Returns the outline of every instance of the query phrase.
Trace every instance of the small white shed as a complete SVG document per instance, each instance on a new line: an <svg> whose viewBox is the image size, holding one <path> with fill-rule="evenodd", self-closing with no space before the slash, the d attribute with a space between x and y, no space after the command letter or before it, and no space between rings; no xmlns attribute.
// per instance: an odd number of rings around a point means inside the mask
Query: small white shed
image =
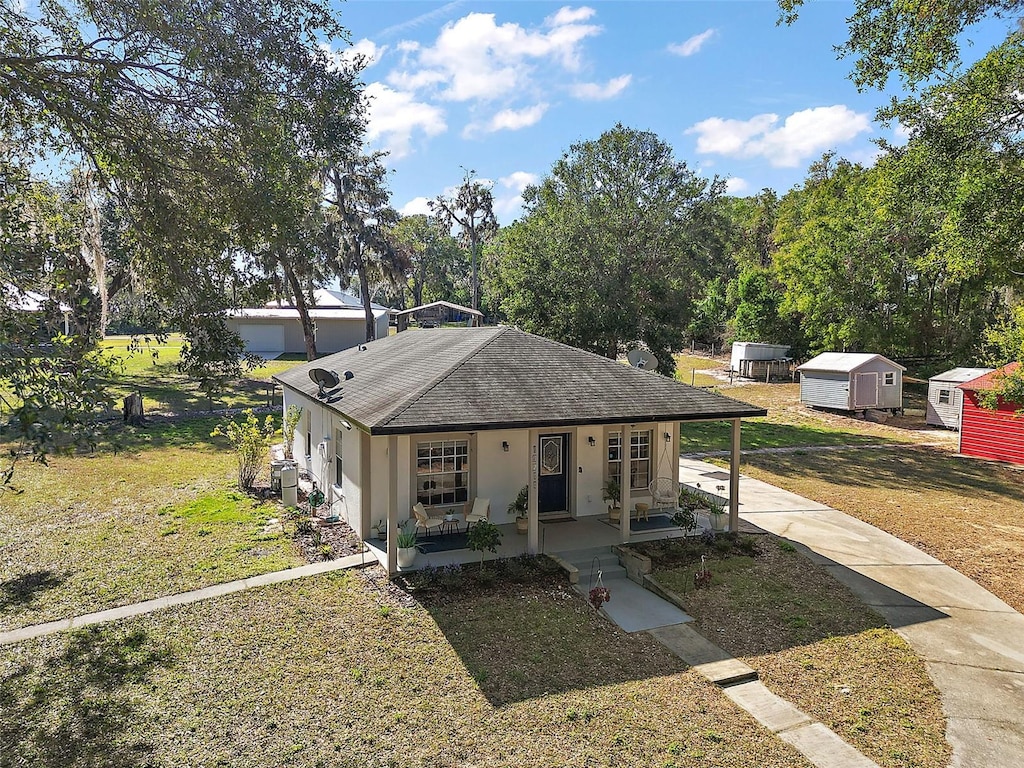
<svg viewBox="0 0 1024 768"><path fill-rule="evenodd" d="M957 385L973 380L993 371L991 368L974 368L958 367L929 378L926 424L956 429L960 429L961 407L964 392Z"/></svg>
<svg viewBox="0 0 1024 768"><path fill-rule="evenodd" d="M902 409L902 375L906 368L878 354L826 352L797 367L800 374L800 399L802 403L815 407L852 411L875 409L897 411Z"/></svg>
<svg viewBox="0 0 1024 768"><path fill-rule="evenodd" d="M790 372L790 360L789 356L790 346L755 342L732 342L730 369L741 377L763 379L767 374L779 372L788 376Z"/></svg>

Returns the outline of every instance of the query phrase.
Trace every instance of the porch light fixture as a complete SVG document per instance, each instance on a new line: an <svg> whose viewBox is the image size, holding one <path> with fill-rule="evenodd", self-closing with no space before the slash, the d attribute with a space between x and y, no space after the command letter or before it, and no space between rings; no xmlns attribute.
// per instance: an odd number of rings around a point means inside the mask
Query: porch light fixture
<svg viewBox="0 0 1024 768"><path fill-rule="evenodd" d="M347 430L351 430L352 426L347 420L343 419L340 422L343 427Z"/></svg>
<svg viewBox="0 0 1024 768"><path fill-rule="evenodd" d="M510 449L509 444L507 441L502 441L502 450L505 452L509 452Z"/></svg>
<svg viewBox="0 0 1024 768"><path fill-rule="evenodd" d="M588 442L591 447L596 446L596 440L594 436L588 436Z"/></svg>
<svg viewBox="0 0 1024 768"><path fill-rule="evenodd" d="M664 438L666 442L671 442L671 434L667 432L664 433Z"/></svg>

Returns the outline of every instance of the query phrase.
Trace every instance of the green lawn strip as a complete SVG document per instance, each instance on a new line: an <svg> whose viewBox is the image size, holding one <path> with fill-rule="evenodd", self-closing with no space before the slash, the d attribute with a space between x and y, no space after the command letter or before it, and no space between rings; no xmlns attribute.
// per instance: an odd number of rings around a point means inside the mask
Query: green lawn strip
<svg viewBox="0 0 1024 768"><path fill-rule="evenodd" d="M792 748L771 735L644 633L625 635L597 614L559 578L543 578L533 583L505 583L499 578L489 590L433 596L423 605L396 598L394 589L359 572L328 575L246 592L72 634L63 634L0 649L0 736L14 764L61 766L102 763L115 765L376 766L525 766L582 765L797 767L809 765Z"/></svg>
<svg viewBox="0 0 1024 768"><path fill-rule="evenodd" d="M951 749L944 739L945 721L938 695L922 662L899 636L840 583L795 550L789 542L769 535L748 538L757 544L753 556L738 551L726 552L721 536L717 541L723 550L707 549L711 586L697 589L693 577L699 566L699 547L691 542L686 550L673 543L644 545L641 549L655 558L656 579L682 596L699 632L757 670L767 687L834 731L881 766L917 766L938 768L948 764Z"/></svg>
<svg viewBox="0 0 1024 768"><path fill-rule="evenodd" d="M768 418L744 419L741 428L741 449L746 450L786 447L858 445L897 442L892 437L868 435L822 426L807 424L778 423ZM731 429L729 422L698 422L681 424L680 437L680 453L723 451L730 449Z"/></svg>
<svg viewBox="0 0 1024 768"><path fill-rule="evenodd" d="M814 500L868 522L927 552L985 587L1019 611L1024 610L1024 530L1021 520L1021 473L1006 466L952 455L949 451L925 447L898 447L867 451L840 451L823 454L754 455L744 457L743 473Z"/></svg>
<svg viewBox="0 0 1024 768"><path fill-rule="evenodd" d="M267 520L280 514L278 505L261 503L232 489L235 472L234 454L214 447L209 434L213 422L204 420L205 437L191 443L187 434L198 426L188 422L165 429L155 427L127 432L146 434L154 443L137 452L101 452L94 456L58 456L46 467L29 463L19 464L16 480L21 493L5 493L0 521L0 629L9 629L108 608L302 564L293 542L285 536L263 534Z"/></svg>

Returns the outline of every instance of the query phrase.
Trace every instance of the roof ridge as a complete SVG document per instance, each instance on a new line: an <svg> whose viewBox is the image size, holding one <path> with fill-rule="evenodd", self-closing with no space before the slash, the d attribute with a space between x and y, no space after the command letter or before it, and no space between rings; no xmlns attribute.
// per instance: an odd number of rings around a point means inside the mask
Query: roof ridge
<svg viewBox="0 0 1024 768"><path fill-rule="evenodd" d="M500 337L509 329L506 327L498 326L495 333L488 339L471 350L446 371L426 384L412 397L406 400L380 421L380 425L386 425L398 418L413 406L429 392L462 367L473 357Z"/></svg>

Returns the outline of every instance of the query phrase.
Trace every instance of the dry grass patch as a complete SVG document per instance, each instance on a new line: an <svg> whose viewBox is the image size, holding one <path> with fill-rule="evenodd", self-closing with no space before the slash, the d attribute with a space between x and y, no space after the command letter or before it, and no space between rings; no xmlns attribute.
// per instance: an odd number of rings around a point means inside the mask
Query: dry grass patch
<svg viewBox="0 0 1024 768"><path fill-rule="evenodd" d="M745 474L810 498L876 526L925 551L974 580L1018 610L1024 612L1024 473L1001 465L954 456L942 450L910 447L897 450L845 451L821 455L754 455L743 458Z"/></svg>
<svg viewBox="0 0 1024 768"><path fill-rule="evenodd" d="M794 750L761 728L646 634L626 635L608 624L557 578L545 576L512 583L499 577L493 588L425 597L419 605L365 572L325 576L256 590L72 635L61 635L0 649L0 735L13 762L45 766L87 765L100 754L105 764L292 766L659 766L688 765L797 767L809 765Z"/></svg>
<svg viewBox="0 0 1024 768"><path fill-rule="evenodd" d="M757 670L767 687L840 735L881 766L938 768L948 764L951 749L944 739L945 722L939 697L923 664L904 641L844 586L797 552L790 543L771 536L757 536L755 555L708 548L711 587L698 589L693 584L700 548L668 541L641 548L656 559L656 578L682 596L701 633Z"/></svg>
<svg viewBox="0 0 1024 768"><path fill-rule="evenodd" d="M0 499L0 631L130 603L301 564L302 560L291 540L276 533L263 533L268 519L279 514L278 505L261 503L231 489L235 475L233 454L214 445L209 436L213 421L204 420L181 425L166 425L126 431L118 437L128 452L99 451L95 456L56 456L47 467L27 462L19 464L15 479L21 493L5 493Z"/></svg>

